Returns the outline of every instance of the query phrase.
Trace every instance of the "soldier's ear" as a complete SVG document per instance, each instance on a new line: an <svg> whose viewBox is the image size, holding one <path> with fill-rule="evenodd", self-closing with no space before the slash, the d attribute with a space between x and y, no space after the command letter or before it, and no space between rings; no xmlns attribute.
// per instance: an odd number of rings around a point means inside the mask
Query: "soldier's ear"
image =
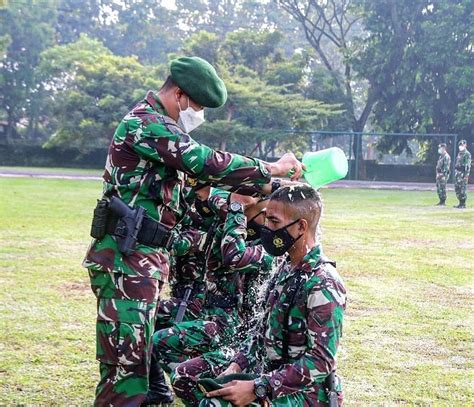
<svg viewBox="0 0 474 407"><path fill-rule="evenodd" d="M308 228L308 223L306 219L303 218L302 217L298 223L299 231L302 233L306 232Z"/></svg>

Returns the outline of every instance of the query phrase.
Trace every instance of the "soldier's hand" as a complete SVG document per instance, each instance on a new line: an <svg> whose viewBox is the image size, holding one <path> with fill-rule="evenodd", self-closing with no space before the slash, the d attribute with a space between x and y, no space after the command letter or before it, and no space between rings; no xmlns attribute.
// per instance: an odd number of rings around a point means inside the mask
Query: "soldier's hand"
<svg viewBox="0 0 474 407"><path fill-rule="evenodd" d="M231 196L231 202L236 201L241 203L244 209L249 208L247 207L252 206L259 202L259 198L258 197L254 197L242 195L240 194L232 193Z"/></svg>
<svg viewBox="0 0 474 407"><path fill-rule="evenodd" d="M223 388L207 393L205 397L220 397L236 406L246 406L254 401L256 398L254 391L254 381L252 380L247 381L247 380L242 381L240 380L235 380L225 384Z"/></svg>
<svg viewBox="0 0 474 407"><path fill-rule="evenodd" d="M241 373L241 369L239 365L237 363L233 362L226 368L228 369L225 370L219 375L216 377L222 377L228 375L237 373Z"/></svg>
<svg viewBox="0 0 474 407"><path fill-rule="evenodd" d="M302 163L298 161L293 153L286 153L276 162L270 164L271 173L272 177L285 177L289 176L293 181L297 180L301 177L303 169L305 169Z"/></svg>

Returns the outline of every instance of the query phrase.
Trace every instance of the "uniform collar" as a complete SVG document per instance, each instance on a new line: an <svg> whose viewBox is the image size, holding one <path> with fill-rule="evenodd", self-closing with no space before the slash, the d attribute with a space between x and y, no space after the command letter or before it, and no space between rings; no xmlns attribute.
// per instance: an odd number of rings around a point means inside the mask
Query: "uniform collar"
<svg viewBox="0 0 474 407"><path fill-rule="evenodd" d="M148 91L146 95L145 100L152 108L152 109L161 114L167 115L167 113L159 98L152 90Z"/></svg>
<svg viewBox="0 0 474 407"><path fill-rule="evenodd" d="M303 272L307 273L312 271L314 267L318 262L321 256L322 252L321 247L320 245L317 245L309 251L305 256L301 262L295 267L295 269L299 269Z"/></svg>
<svg viewBox="0 0 474 407"><path fill-rule="evenodd" d="M278 279L279 283L298 273L307 274L311 273L321 257L322 253L322 249L320 245L317 245L307 253L298 265L292 268L290 266L290 260L289 255L286 259L285 264L283 271Z"/></svg>

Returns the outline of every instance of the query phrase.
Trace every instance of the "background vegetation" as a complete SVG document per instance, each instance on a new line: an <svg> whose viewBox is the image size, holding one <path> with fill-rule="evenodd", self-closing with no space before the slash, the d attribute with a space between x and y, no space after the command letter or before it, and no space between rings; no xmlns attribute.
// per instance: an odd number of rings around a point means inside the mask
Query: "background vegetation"
<svg viewBox="0 0 474 407"><path fill-rule="evenodd" d="M289 150L301 153L307 149L307 135L281 132L296 130L322 130L439 133L456 133L473 143L474 55L472 46L474 3L469 0L308 0L301 1L269 0L185 0L167 1L145 0L122 1L90 0L8 0L0 3L0 122L0 143L36 143L68 147L77 146L84 150L107 144L120 117L150 89L157 89L167 74L167 64L172 57L191 54L202 56L216 65L230 88L229 102L222 108L208 113L208 123L196 133L196 137L214 146L265 157ZM411 151L410 138L384 137L378 141L378 152L398 154ZM422 140L420 159L431 162L435 159L438 140Z"/></svg>

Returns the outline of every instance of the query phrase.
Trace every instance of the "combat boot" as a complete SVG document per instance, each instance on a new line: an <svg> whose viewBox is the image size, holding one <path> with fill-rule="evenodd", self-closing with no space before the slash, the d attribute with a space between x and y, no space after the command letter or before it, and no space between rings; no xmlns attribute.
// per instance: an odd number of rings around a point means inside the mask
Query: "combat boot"
<svg viewBox="0 0 474 407"><path fill-rule="evenodd" d="M149 388L145 399L140 406L168 406L172 404L174 400L173 398L173 394L168 385L166 381L164 373L157 360L152 355L152 359L150 367L149 382Z"/></svg>
<svg viewBox="0 0 474 407"><path fill-rule="evenodd" d="M453 207L458 209L462 209L466 208L465 203L465 201L460 201L458 205L453 206Z"/></svg>
<svg viewBox="0 0 474 407"><path fill-rule="evenodd" d="M435 205L438 206L445 206L445 200L441 200Z"/></svg>

